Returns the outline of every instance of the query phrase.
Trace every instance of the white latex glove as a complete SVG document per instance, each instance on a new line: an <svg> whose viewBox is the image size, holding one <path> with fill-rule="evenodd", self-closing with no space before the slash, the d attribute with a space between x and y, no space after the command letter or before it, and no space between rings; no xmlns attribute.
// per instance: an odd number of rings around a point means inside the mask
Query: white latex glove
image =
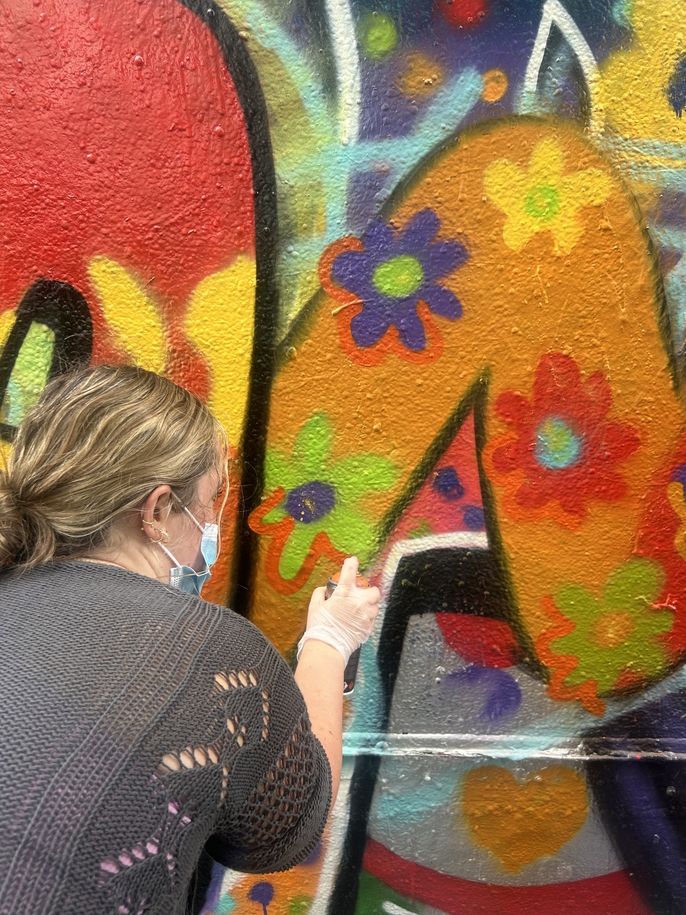
<svg viewBox="0 0 686 915"><path fill-rule="evenodd" d="M338 584L331 597L325 599L325 588L321 587L314 590L309 606L306 630L298 645L298 659L306 641L314 639L325 643L337 649L343 657L346 665L351 654L369 638L379 610L380 593L377 587L358 587L356 583L359 562L355 556L345 559L341 570Z"/></svg>

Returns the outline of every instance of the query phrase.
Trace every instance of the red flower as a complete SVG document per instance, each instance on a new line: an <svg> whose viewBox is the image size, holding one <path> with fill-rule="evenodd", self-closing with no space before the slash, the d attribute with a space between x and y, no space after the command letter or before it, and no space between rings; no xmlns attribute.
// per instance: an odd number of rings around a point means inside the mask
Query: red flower
<svg viewBox="0 0 686 915"><path fill-rule="evenodd" d="M487 449L486 459L495 482L504 490L512 512L529 517L551 517L566 526L575 527L585 516L590 501L610 502L623 498L627 486L617 466L639 447L639 437L634 427L608 418L613 403L610 386L602 371L593 372L584 380L574 359L561 353L551 353L541 358L536 371L531 398L514 391L503 392L496 401L495 412L511 429L493 440Z"/></svg>

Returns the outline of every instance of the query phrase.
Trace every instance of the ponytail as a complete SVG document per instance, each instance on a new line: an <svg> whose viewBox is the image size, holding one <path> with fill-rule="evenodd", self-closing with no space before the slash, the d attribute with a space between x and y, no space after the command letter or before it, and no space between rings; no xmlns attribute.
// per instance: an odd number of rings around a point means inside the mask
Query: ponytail
<svg viewBox="0 0 686 915"><path fill-rule="evenodd" d="M55 533L46 519L37 511L27 505L23 505L17 494L8 471L0 471L0 567L5 567L21 565L30 557L33 563L46 561L54 555L56 543Z"/></svg>

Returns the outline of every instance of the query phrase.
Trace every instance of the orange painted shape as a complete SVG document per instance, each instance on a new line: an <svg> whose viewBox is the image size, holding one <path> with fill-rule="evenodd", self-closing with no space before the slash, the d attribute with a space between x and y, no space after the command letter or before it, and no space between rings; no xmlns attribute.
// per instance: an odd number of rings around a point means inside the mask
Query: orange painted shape
<svg viewBox="0 0 686 915"><path fill-rule="evenodd" d="M470 835L475 844L489 851L508 873L519 873L538 859L557 853L583 826L588 814L588 799L586 785L582 776L568 767L550 766L540 769L523 781L517 780L508 769L496 766L484 766L468 773L463 782L460 803L457 807L456 814L464 819Z"/></svg>
<svg viewBox="0 0 686 915"><path fill-rule="evenodd" d="M499 69L492 69L487 71L483 75L483 82L482 97L484 101L492 104L502 99L505 95L509 87L509 83L508 78L505 72Z"/></svg>
<svg viewBox="0 0 686 915"><path fill-rule="evenodd" d="M428 56L421 52L411 52L407 57L404 69L397 80L397 85L407 95L413 97L426 98L436 93L445 80L445 72L439 61Z"/></svg>
<svg viewBox="0 0 686 915"><path fill-rule="evenodd" d="M585 498L583 515L571 517L552 501L543 507L517 505L511 495L518 487L517 472L496 475L485 461L487 522L497 531L514 596L512 611L532 644L551 624L543 609L544 598L570 581L593 591L633 555L647 492L683 433L683 414L658 322L661 294L657 270L631 198L608 164L575 126L519 117L478 126L428 158L383 219L396 228L406 226L418 212L431 208L439 220L436 242L461 242L470 254L466 263L436 281L463 304L458 321L430 315L440 332L440 347L417 354L432 361L415 362L394 350L393 325L377 346L355 351L341 326L361 301L328 281L330 260L321 262L325 287L286 344L297 351L297 359L284 359L273 386L268 447L280 449L315 412L324 412L338 431L333 460L362 452L389 456L401 471L395 485L374 499L374 517L392 529L408 484L445 425L479 378L487 388L483 404L484 447L511 435L511 428L494 408L501 394L511 392L530 402L538 364L551 353L574 360L583 383L602 374L612 398L607 421L635 430L638 447L616 463L623 485ZM509 217L485 192L486 175L492 164L509 162L517 174L536 175L542 147L550 153L544 164L559 183L559 194L524 202L542 225L522 246L508 246L505 228ZM281 645L291 646L301 627L308 590L324 580L331 569L325 557L318 558L300 592L280 596L265 572L266 544L261 543L253 620ZM545 230L543 206L570 206L567 224L556 209L556 232ZM651 524L672 524L674 514L665 499ZM329 259L342 251L359 250L360 242L348 237L326 254ZM580 186L584 205L568 196ZM381 556L388 545L380 540L376 556Z"/></svg>

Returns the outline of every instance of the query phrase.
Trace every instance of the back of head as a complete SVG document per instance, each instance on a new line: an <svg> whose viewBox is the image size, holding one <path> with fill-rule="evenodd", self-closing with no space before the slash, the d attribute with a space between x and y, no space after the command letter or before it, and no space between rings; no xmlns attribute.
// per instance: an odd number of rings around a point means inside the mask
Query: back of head
<svg viewBox="0 0 686 915"><path fill-rule="evenodd" d="M132 366L97 366L57 377L47 385L35 407L27 415L20 428L5 471L0 472L0 567L30 567L54 559L83 555L107 542L113 525L128 512L138 509L147 495L159 484L168 483L185 505L192 502L199 479L215 466L222 474L224 433L206 406L192 394L163 377Z"/></svg>

